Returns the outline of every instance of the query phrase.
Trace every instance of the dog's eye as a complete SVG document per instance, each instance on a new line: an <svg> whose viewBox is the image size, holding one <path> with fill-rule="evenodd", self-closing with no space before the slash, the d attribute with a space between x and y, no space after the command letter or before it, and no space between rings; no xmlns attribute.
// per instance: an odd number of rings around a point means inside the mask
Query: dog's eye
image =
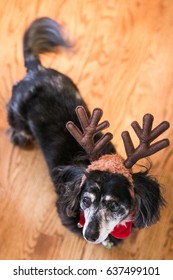
<svg viewBox="0 0 173 280"><path fill-rule="evenodd" d="M91 199L88 197L83 197L82 201L83 205L87 208L89 208L91 204Z"/></svg>
<svg viewBox="0 0 173 280"><path fill-rule="evenodd" d="M118 210L119 206L120 205L116 202L114 201L110 203L109 207L112 212L114 212Z"/></svg>

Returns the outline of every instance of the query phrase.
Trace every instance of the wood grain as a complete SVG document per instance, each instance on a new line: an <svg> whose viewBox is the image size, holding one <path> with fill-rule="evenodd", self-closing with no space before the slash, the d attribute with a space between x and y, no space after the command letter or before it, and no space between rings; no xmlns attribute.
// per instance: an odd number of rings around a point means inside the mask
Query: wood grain
<svg viewBox="0 0 173 280"><path fill-rule="evenodd" d="M173 259L173 212L172 208L173 198L173 174L172 170L173 162L173 152L172 145L154 156L152 160L153 164L152 173L163 185L164 195L168 203L166 208L162 210L160 222L150 228L135 232L120 246L112 250L108 250L103 247L89 244L75 236L62 226L55 209L55 195L42 154L37 148L25 151L13 146L9 141L6 132L8 126L6 118L6 105L11 95L11 89L14 82L22 78L25 74L22 52L22 38L25 28L36 18L42 16L48 16L58 21L65 26L70 37L75 43L75 48L73 52L68 53L62 50L58 55L43 56L42 60L45 65L56 69L70 76L78 86L90 109L96 106L102 108L104 112L104 118L109 120L111 124L110 130L114 135L114 143L121 154L125 155L120 132L128 128L136 144L137 140L129 124L135 119L141 122L143 114L149 112L155 116L154 126L163 120L167 120L172 124L173 114L173 1L167 0L94 0L66 0L50 1L32 0L1 0L0 5L0 60L1 64L0 79L0 218L0 259L144 259ZM164 135L173 141L173 126Z"/></svg>

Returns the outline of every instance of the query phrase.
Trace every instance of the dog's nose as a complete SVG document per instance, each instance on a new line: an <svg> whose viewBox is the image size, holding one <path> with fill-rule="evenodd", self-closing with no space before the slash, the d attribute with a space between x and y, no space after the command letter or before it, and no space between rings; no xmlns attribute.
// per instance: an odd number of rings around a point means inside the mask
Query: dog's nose
<svg viewBox="0 0 173 280"><path fill-rule="evenodd" d="M89 233L85 233L85 236L86 240L91 241L89 242L94 242L98 239L99 235L97 234L92 234L88 232Z"/></svg>
<svg viewBox="0 0 173 280"><path fill-rule="evenodd" d="M87 228L84 235L85 239L91 242L95 242L99 237L99 235L98 226L96 222L95 223L91 222L91 224L90 222Z"/></svg>

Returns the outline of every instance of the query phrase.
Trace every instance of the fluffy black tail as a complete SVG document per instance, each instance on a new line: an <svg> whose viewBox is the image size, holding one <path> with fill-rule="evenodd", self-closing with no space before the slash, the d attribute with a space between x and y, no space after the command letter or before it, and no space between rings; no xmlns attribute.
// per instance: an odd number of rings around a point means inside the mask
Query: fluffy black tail
<svg viewBox="0 0 173 280"><path fill-rule="evenodd" d="M47 17L43 17L38 19L34 21L26 31L24 35L23 43L24 45L24 56L25 66L27 69L27 71L32 70L36 70L39 65L41 65L40 59L39 58L39 54L46 52L56 52L56 50L58 46L62 46L68 48L70 47L70 43L63 37L62 32L62 27L55 21Z"/></svg>

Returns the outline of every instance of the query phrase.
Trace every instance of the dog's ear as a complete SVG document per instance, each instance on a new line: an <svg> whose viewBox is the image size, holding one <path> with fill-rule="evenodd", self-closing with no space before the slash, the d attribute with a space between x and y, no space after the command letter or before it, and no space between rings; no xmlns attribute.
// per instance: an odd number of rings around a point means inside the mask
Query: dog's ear
<svg viewBox="0 0 173 280"><path fill-rule="evenodd" d="M133 221L134 226L138 228L142 228L147 227L158 221L160 217L160 210L161 206L165 206L166 203L162 196L159 183L158 183L156 179L151 177L152 176L147 175L148 171L144 172L139 172L132 175L133 176L135 195L136 200L137 204L136 214L134 218L134 223Z"/></svg>
<svg viewBox="0 0 173 280"><path fill-rule="evenodd" d="M57 205L58 209L60 208L64 210L64 214L65 212L68 217L74 217L78 215L80 207L79 204L81 190L81 186L82 178L86 171L82 168L73 166L66 166L64 167L62 166L53 171L52 177L54 182L55 188L55 190L58 195L58 200Z"/></svg>

